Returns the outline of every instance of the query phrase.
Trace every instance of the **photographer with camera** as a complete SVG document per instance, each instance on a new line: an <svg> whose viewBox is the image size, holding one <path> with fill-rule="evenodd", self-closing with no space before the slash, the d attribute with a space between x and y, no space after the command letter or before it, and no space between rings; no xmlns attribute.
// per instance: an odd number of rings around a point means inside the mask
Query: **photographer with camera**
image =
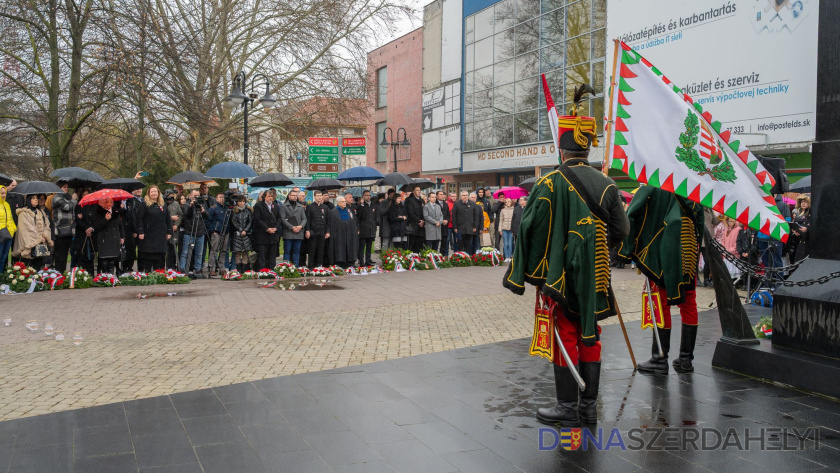
<svg viewBox="0 0 840 473"><path fill-rule="evenodd" d="M187 204L184 206L182 223L183 235L180 262L180 271L186 273L188 268L189 258L193 257L193 270L187 273L192 278L204 279L201 273L203 259L205 251L204 245L206 233L205 221L209 216L205 204L200 200L199 191L193 190L190 195Z"/></svg>
<svg viewBox="0 0 840 473"><path fill-rule="evenodd" d="M224 193L218 193L216 197L216 205L210 208L208 212L209 216L207 222L207 226L210 237L209 276L214 277L226 271L229 261L229 255L230 219L226 200L234 195L230 190ZM223 254L224 263L220 265L222 258Z"/></svg>

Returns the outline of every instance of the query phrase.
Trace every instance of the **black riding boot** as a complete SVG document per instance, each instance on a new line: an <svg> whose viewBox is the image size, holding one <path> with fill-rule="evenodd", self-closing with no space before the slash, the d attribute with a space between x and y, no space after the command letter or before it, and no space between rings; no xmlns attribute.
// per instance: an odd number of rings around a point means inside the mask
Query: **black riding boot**
<svg viewBox="0 0 840 473"><path fill-rule="evenodd" d="M670 343L671 329L658 328L659 339L662 345L662 350L665 356L660 358L655 336L653 336L652 347L652 357L649 361L638 364L638 370L643 373L668 375L668 356L670 348Z"/></svg>
<svg viewBox="0 0 840 473"><path fill-rule="evenodd" d="M557 395L557 405L549 408L538 408L536 416L537 420L542 423L564 427L580 427L580 421L578 413L578 401L579 387L569 368L560 366L554 364L554 369L555 383Z"/></svg>
<svg viewBox="0 0 840 473"><path fill-rule="evenodd" d="M601 362L580 362L580 374L586 385L586 389L580 392L579 412L581 421L587 424L593 424L597 423L597 399L599 388Z"/></svg>
<svg viewBox="0 0 840 473"><path fill-rule="evenodd" d="M694 371L692 363L697 334L698 326L682 324L681 333L680 351L679 358L674 360L672 364L675 370L680 373L690 373Z"/></svg>

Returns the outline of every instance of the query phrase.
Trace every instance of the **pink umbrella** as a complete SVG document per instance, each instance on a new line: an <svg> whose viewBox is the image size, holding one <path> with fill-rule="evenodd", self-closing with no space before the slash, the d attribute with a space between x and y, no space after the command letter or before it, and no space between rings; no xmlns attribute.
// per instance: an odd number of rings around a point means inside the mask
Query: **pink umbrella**
<svg viewBox="0 0 840 473"><path fill-rule="evenodd" d="M784 203L791 205L795 205L796 203L797 202L793 199L786 197L783 198Z"/></svg>
<svg viewBox="0 0 840 473"><path fill-rule="evenodd" d="M504 194L506 198L514 199L515 200L528 195L528 193L525 189L518 187L504 187L493 193L493 198L498 199L500 194Z"/></svg>

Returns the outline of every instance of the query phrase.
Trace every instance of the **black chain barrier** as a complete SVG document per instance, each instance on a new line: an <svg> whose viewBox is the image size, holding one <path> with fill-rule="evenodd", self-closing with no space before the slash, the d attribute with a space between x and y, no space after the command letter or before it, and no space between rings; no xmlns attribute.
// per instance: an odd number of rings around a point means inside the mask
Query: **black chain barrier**
<svg viewBox="0 0 840 473"><path fill-rule="evenodd" d="M796 286L801 287L810 286L814 284L823 284L828 281L836 278L840 278L840 271L836 271L820 277L819 278L796 282L783 280L780 278L774 278L770 275L789 272L794 270L800 266L808 257L786 266L769 268L750 264L741 260L727 250L717 240L712 240L712 244L720 251L724 258L728 260L742 272L760 281L790 287Z"/></svg>

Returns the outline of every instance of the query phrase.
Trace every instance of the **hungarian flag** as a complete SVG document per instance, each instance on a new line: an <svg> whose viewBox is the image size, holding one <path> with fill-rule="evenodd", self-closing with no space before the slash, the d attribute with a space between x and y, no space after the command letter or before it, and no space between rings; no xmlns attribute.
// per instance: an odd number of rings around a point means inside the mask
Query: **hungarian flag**
<svg viewBox="0 0 840 473"><path fill-rule="evenodd" d="M780 213L770 192L774 181L755 156L716 121L711 114L667 78L663 73L625 43L615 45L618 49L610 105L612 124L608 131L612 168L621 170L636 181L666 190L713 209L773 238L784 242L788 239L789 226Z"/></svg>
<svg viewBox="0 0 840 473"><path fill-rule="evenodd" d="M547 108L548 117L548 121L552 134L556 150L559 150L559 116L558 114L546 80L545 74L542 74L541 76Z"/></svg>

